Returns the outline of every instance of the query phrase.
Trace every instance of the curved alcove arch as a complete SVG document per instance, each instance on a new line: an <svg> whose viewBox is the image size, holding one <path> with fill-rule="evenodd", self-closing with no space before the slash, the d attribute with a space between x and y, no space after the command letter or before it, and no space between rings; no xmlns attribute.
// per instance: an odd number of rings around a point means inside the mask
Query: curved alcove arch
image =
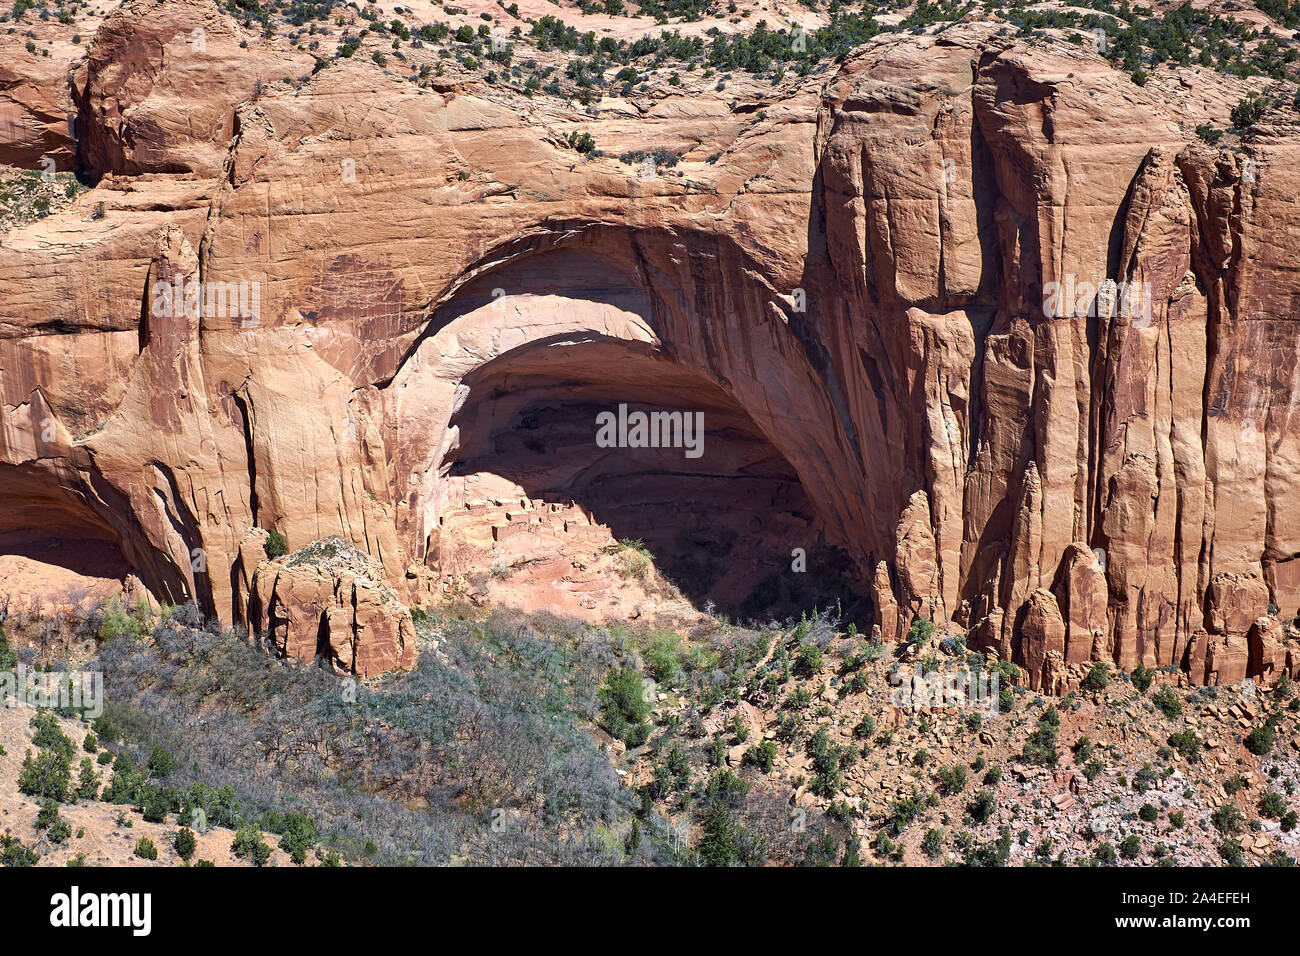
<svg viewBox="0 0 1300 956"><path fill-rule="evenodd" d="M100 515L84 495L69 487L75 484L75 475L52 461L0 466L0 496L6 501L0 515L0 603L18 602L10 610L26 609L46 615L58 609L76 609L84 613L116 592L111 582L123 584L137 569L118 531Z"/></svg>
<svg viewBox="0 0 1300 956"><path fill-rule="evenodd" d="M407 487L398 504L398 522L416 554L435 564L439 530L446 513L464 505L464 489L454 478L493 473L541 499L577 501L617 536L655 541L669 573L689 596L702 600L719 596L737 610L754 589L783 598L793 590L771 579L781 564L789 573L796 547L834 563L804 573L824 583L844 573L861 584L866 561L855 549L855 488L860 479L824 383L793 331L781 294L763 284L741 253L712 239L703 250L678 237L603 229L530 245L466 279L434 315L428 329L384 387L395 472ZM596 444L596 415L623 406L633 410L705 414L707 452L694 462L677 449L600 449ZM698 542L695 559L670 544L687 540ZM727 558L739 548L746 559Z"/></svg>

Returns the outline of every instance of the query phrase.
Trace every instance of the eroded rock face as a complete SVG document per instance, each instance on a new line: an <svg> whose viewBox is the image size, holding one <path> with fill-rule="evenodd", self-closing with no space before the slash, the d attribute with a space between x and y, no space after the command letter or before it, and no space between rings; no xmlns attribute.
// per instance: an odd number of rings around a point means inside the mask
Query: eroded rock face
<svg viewBox="0 0 1300 956"><path fill-rule="evenodd" d="M98 30L91 50L70 84L77 109L76 127L81 163L98 174L191 173L214 178L222 173L229 145L237 127L236 106L257 97L266 82L311 73L313 57L281 53L240 28L227 13L211 3L128 0Z"/></svg>
<svg viewBox="0 0 1300 956"><path fill-rule="evenodd" d="M278 561L263 558L255 567L249 583L249 602L245 614L249 627L268 636L282 655L300 660L320 659L344 672L370 677L388 670L413 667L416 658L414 626L409 611L383 583L368 557L336 537ZM244 548L245 561L266 536L255 530Z"/></svg>
<svg viewBox="0 0 1300 956"><path fill-rule="evenodd" d="M19 68L10 63L0 63L0 163L35 168L45 159L50 169L69 170L75 166L75 152L73 141L73 107L60 71L62 64L52 58L31 58Z"/></svg>
<svg viewBox="0 0 1300 956"><path fill-rule="evenodd" d="M1055 598L1049 590L1037 589L1031 593L1025 608L1021 632L1023 644L1021 655L1028 677L1029 687L1036 690L1050 685L1057 666L1050 663L1063 660L1066 647L1066 627Z"/></svg>
<svg viewBox="0 0 1300 956"><path fill-rule="evenodd" d="M1055 591L1060 609L1066 614L1066 635L1065 660L1069 665L1105 658L1104 644L1107 622L1108 593L1104 566L1104 553L1095 553L1082 545L1076 544L1069 547L1063 558L1060 582Z"/></svg>
<svg viewBox="0 0 1300 956"><path fill-rule="evenodd" d="M463 479L507 465L524 496L567 509L589 494L621 514L664 515L684 547L723 557L715 581L733 590L791 575L790 550L824 546L851 557L853 586L873 598L882 637L899 640L918 614L950 619L1050 691L1070 667L1094 660L1183 668L1195 682L1274 676L1298 656L1286 627L1258 623L1272 601L1289 614L1300 601L1300 423L1294 415L1298 338L1293 316L1297 134L1264 126L1244 157L1206 148L1180 127L1176 108L1076 47L1017 45L985 23L960 24L937 37L885 36L757 113L714 99L661 107L628 125L480 88L439 92L389 80L368 62L341 60L295 89L258 80L307 74L199 0L125 5L106 23L74 81L80 163L105 178L66 213L11 233L0 252L0 492L19 505L0 516L0 533L32 528L33 506L64 534L92 526L161 599L194 599L223 618L273 630L284 651L363 672L411 663L404 619L373 608L368 585L267 563L243 545L251 528L278 528L294 549L336 535L373 557L380 577L404 600L417 600L451 555L593 527L617 527L606 513L514 531L509 517L480 527ZM632 468L614 450L585 445L573 421L622 402L704 412L716 426L699 461L667 454ZM568 131L589 131L611 152L657 142L680 147L685 159L669 174L646 179L611 158L585 158L563 145ZM1107 279L1140 290L1137 303L1091 315L1088 295ZM159 283L203 301L200 311L154 309ZM713 503L684 523L681 503L727 497L753 505L735 512ZM207 60L188 45L196 24L205 29ZM752 564L742 579L730 554Z"/></svg>

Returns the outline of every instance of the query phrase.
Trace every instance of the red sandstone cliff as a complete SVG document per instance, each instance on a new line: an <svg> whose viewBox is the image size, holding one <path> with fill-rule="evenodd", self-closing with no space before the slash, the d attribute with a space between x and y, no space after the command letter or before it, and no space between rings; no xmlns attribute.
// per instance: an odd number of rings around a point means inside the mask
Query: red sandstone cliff
<svg viewBox="0 0 1300 956"><path fill-rule="evenodd" d="M1067 662L1183 667L1196 684L1300 672L1300 647L1267 612L1300 608L1300 420L1291 418L1296 399L1297 126L1263 124L1245 152L1215 151L1191 135L1195 110L1159 84L1143 89L1078 47L1018 44L975 22L933 36L878 37L829 77L811 78L766 103L668 95L642 115L598 114L476 87L422 89L352 59L287 85L272 80L308 74L311 59L265 46L201 0L125 5L106 22L72 78L79 162L100 181L67 211L9 234L0 251L0 532L103 540L160 599L195 599L227 621L249 621L275 570L250 566L249 532L275 527L296 547L337 534L371 555L389 584L413 600L435 584L448 554L446 515L471 503L463 462L502 461L506 425L541 395L599 408L630 399L702 409L727 424L706 467L685 475L691 494L746 513L732 528L786 549L814 540L845 549L887 639L900 638L918 614L953 620L1049 690ZM540 438L566 450L508 475L519 489L598 487L622 508L649 507L659 466L619 471L558 424ZM1108 279L1150 289L1149 311L1114 315L1045 315L1047 289ZM383 647L357 648L367 626L353 614L335 656L363 672L410 661L399 623L369 628ZM157 284L173 289L257 287L256 309L157 310ZM611 157L630 149L670 148L683 162L647 178ZM587 131L609 156L585 157L566 146L569 133ZM205 25L205 57L189 50L195 23ZM316 651L316 633L280 642Z"/></svg>

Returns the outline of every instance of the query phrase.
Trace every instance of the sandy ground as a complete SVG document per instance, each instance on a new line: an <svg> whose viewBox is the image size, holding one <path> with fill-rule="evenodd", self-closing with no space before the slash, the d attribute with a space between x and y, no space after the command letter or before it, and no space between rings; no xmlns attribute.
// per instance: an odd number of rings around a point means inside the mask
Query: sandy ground
<svg viewBox="0 0 1300 956"><path fill-rule="evenodd" d="M131 808L94 801L60 806L59 814L71 825L72 835L64 845L53 845L35 826L39 803L18 792L17 781L23 758L31 743L30 721L36 712L30 707L13 706L10 698L0 708L0 743L6 751L0 758L0 830L18 838L24 845L41 853L40 866L63 866L79 854L84 854L84 863L94 866L142 866L183 865L171 842L180 825L170 818L167 823L149 823ZM204 858L219 866L247 866L252 864L231 854L235 831L212 827L204 834L196 834L198 846L191 862ZM62 719L62 729L79 748L73 762L75 782L77 767L83 757L92 756L80 748L88 727L80 721ZM133 855L140 837L149 837L158 850L158 859L152 862ZM293 865L288 855L277 848L278 837L264 833L263 838L274 850L268 865ZM111 769L95 765L103 784L111 777ZM315 854L309 854L309 862L315 862Z"/></svg>

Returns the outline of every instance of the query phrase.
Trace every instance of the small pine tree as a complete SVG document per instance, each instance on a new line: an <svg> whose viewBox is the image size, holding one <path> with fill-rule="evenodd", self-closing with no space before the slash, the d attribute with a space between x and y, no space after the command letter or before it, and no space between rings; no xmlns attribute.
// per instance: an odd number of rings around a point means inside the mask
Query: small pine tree
<svg viewBox="0 0 1300 956"><path fill-rule="evenodd" d="M13 651L2 628L0 628L0 671L11 671L17 666L18 660L17 654Z"/></svg>
<svg viewBox="0 0 1300 956"><path fill-rule="evenodd" d="M705 817L703 835L697 851L700 864L704 866L717 867L733 866L739 862L739 847L734 825L729 812L722 800L715 800L711 805Z"/></svg>
<svg viewBox="0 0 1300 956"><path fill-rule="evenodd" d="M624 846L625 854L630 857L635 853L639 846L642 838L641 827L638 819L634 817L632 823L629 833L625 839Z"/></svg>
<svg viewBox="0 0 1300 956"><path fill-rule="evenodd" d="M82 759L79 769L79 777L76 795L79 800L93 801L98 797L99 777L94 768L94 764L89 757Z"/></svg>
<svg viewBox="0 0 1300 956"><path fill-rule="evenodd" d="M173 839L173 846L181 859L188 862L193 855L197 847L197 840L193 831L186 827L182 827L175 835Z"/></svg>
<svg viewBox="0 0 1300 956"><path fill-rule="evenodd" d="M43 749L33 757L32 750L27 751L20 770L18 785L20 792L30 796L53 799L59 802L66 802L69 796L71 772L69 759L62 754L51 750Z"/></svg>
<svg viewBox="0 0 1300 956"><path fill-rule="evenodd" d="M1082 683L1081 688L1088 691L1100 691L1105 689L1109 682L1109 674L1105 664L1098 662L1092 667Z"/></svg>

